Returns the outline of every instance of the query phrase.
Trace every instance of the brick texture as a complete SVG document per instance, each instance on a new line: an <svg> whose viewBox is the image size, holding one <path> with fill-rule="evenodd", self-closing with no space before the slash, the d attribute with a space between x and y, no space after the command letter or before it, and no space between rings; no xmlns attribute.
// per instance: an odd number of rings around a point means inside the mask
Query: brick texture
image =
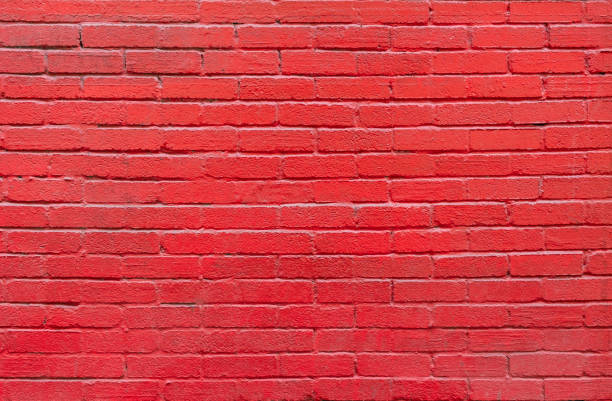
<svg viewBox="0 0 612 401"><path fill-rule="evenodd" d="M377 400L611 400L612 394L612 7L610 1L378 0L6 0L0 8L0 401Z"/></svg>

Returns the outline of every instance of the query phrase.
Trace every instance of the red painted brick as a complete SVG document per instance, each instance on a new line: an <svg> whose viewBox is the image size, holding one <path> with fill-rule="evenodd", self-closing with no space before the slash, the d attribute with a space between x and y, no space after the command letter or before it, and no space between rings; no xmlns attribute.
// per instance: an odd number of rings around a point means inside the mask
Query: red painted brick
<svg viewBox="0 0 612 401"><path fill-rule="evenodd" d="M15 0L0 2L0 378L0 400L215 400L529 400L610 400L611 293L612 105L611 8L607 1L274 0Z"/></svg>

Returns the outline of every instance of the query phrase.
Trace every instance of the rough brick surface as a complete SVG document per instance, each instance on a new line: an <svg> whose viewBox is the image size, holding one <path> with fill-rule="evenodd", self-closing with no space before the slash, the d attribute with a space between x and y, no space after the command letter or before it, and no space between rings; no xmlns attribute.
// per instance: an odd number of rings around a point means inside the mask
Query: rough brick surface
<svg viewBox="0 0 612 401"><path fill-rule="evenodd" d="M0 396L0 401L377 400L612 400L612 70L612 3L607 0L562 1L432 0L4 0L0 2Z"/></svg>

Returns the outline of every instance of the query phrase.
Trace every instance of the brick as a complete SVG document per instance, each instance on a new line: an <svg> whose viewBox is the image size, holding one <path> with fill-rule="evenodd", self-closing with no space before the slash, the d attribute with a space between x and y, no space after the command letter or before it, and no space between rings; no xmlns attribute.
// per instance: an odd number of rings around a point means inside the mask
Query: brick
<svg viewBox="0 0 612 401"><path fill-rule="evenodd" d="M522 302L534 302L543 298L542 284L536 281L520 280L513 280L511 281L473 281L468 284L469 300L476 302L511 302L515 303Z"/></svg>
<svg viewBox="0 0 612 401"><path fill-rule="evenodd" d="M385 99L390 97L390 93L389 80L382 78L363 77L359 78L328 78L324 77L316 79L316 96L320 99Z"/></svg>
<svg viewBox="0 0 612 401"><path fill-rule="evenodd" d="M582 135L577 135L578 133L576 129L572 127L552 127L545 130L544 137L546 147L552 149L565 149L588 148L595 148L606 147L602 145L607 142L612 135L606 126L601 127L595 126L586 126L581 129Z"/></svg>
<svg viewBox="0 0 612 401"><path fill-rule="evenodd" d="M340 127L347 127L352 126L355 116L355 111L351 106L338 105L316 104L281 104L279 107L279 123L291 126L317 126Z"/></svg>
<svg viewBox="0 0 612 401"><path fill-rule="evenodd" d="M545 336L544 349L551 351L592 351L605 350L609 348L607 344L607 339L610 334L609 330L601 329L585 328L587 329L549 329L544 331ZM586 313L589 313L588 308Z"/></svg>
<svg viewBox="0 0 612 401"><path fill-rule="evenodd" d="M582 272L582 255L579 253L550 253L548 254L523 254L510 256L510 271L512 275L521 276L556 275L580 275Z"/></svg>
<svg viewBox="0 0 612 401"><path fill-rule="evenodd" d="M479 129L469 130L469 137L470 149L475 150L534 150L543 148L544 134L541 130L533 129L501 129L497 130L493 129L481 130Z"/></svg>
<svg viewBox="0 0 612 401"><path fill-rule="evenodd" d="M446 176L466 176L505 175L511 173L511 164L509 158L505 155L477 155L458 156L452 155L439 155L435 160L437 175Z"/></svg>
<svg viewBox="0 0 612 401"><path fill-rule="evenodd" d="M72 232L56 232L34 231L15 231L7 233L8 251L18 253L48 253L53 254L70 253L74 253L80 249L81 243L81 237L80 233Z"/></svg>
<svg viewBox="0 0 612 401"><path fill-rule="evenodd" d="M581 379L574 378L570 379L551 379L544 382L545 394L552 400L561 400L574 398L595 399L604 399L610 397L611 392L609 391L610 381L608 378L595 378Z"/></svg>
<svg viewBox="0 0 612 401"><path fill-rule="evenodd" d="M430 317L429 312L425 307L413 306L364 305L356 307L356 321L357 327L379 327L402 328L422 328L430 326Z"/></svg>
<svg viewBox="0 0 612 401"><path fill-rule="evenodd" d="M610 167L611 153L591 153L587 154L587 171L591 173L598 173L603 174L608 173L612 170Z"/></svg>
<svg viewBox="0 0 612 401"><path fill-rule="evenodd" d="M470 396L476 399L489 400L498 400L533 399L540 397L543 391L541 381L537 380L519 379L513 378L511 379L478 379L470 380Z"/></svg>
<svg viewBox="0 0 612 401"><path fill-rule="evenodd" d="M356 180L354 181L319 181L314 183L314 197L316 202L338 202L342 201L361 202L384 202L388 199L387 183L383 181L364 181Z"/></svg>
<svg viewBox="0 0 612 401"><path fill-rule="evenodd" d="M510 53L509 60L510 70L515 73L575 73L584 71L585 67L585 55L581 52L567 52L551 51L545 52L529 51Z"/></svg>
<svg viewBox="0 0 612 401"><path fill-rule="evenodd" d="M0 379L1 400L251 400L532 400L610 400L612 317L611 252L612 144L610 3L602 0L431 1L373 0L138 0L16 0L0 3Z"/></svg>
<svg viewBox="0 0 612 401"><path fill-rule="evenodd" d="M205 104L201 106L201 112L199 120L199 125L209 125L213 126L220 125L235 125L239 126L262 125L270 125L276 122L277 114L276 106L269 104L233 104Z"/></svg>
<svg viewBox="0 0 612 401"><path fill-rule="evenodd" d="M431 55L422 53L400 52L362 52L356 54L356 72L360 75L389 75L426 74L431 71ZM345 56L347 65L342 75L346 75L350 74L348 66L349 58Z"/></svg>
<svg viewBox="0 0 612 401"><path fill-rule="evenodd" d="M310 100L315 98L315 89L314 80L310 78L272 78L266 77L264 78L242 78L240 81L240 98L251 100L259 99L264 100Z"/></svg>
<svg viewBox="0 0 612 401"><path fill-rule="evenodd" d="M359 227L382 228L390 227L425 226L430 226L430 209L423 207L382 207L372 206L370 207L362 207L357 210L356 219L356 225Z"/></svg>
<svg viewBox="0 0 612 401"><path fill-rule="evenodd" d="M355 54L350 52L338 52L326 51L317 52L306 50L285 50L281 52L282 67L281 69L283 74L316 75L354 75L357 71L357 63Z"/></svg>
<svg viewBox="0 0 612 401"><path fill-rule="evenodd" d="M509 211L512 223L518 225L548 225L579 224L585 222L585 210L583 204L579 203L552 203L542 202L540 203L516 203L511 205Z"/></svg>
<svg viewBox="0 0 612 401"><path fill-rule="evenodd" d="M44 268L49 276L54 277L81 278L116 278L121 277L121 267L119 258L95 256L82 257L74 256L58 256L53 258L47 258Z"/></svg>
<svg viewBox="0 0 612 401"><path fill-rule="evenodd" d="M191 267L187 273L191 277L197 277L201 275L208 278L224 278L228 277L247 278L271 278L275 276L276 264L275 258L270 256L229 257L221 257L213 257L205 258L200 262L195 258L189 257L189 260L193 260L197 267Z"/></svg>
<svg viewBox="0 0 612 401"><path fill-rule="evenodd" d="M199 26L195 27L185 26L170 26L159 27L158 40L157 44L162 48L229 48L233 46L234 42L234 30L230 27L213 27Z"/></svg>
<svg viewBox="0 0 612 401"><path fill-rule="evenodd" d="M391 196L394 201L420 201L432 199L437 201L452 200L461 200L466 198L466 191L464 181L455 179L434 180L432 179L413 179L408 181L393 181L391 188Z"/></svg>
<svg viewBox="0 0 612 401"><path fill-rule="evenodd" d="M30 25L26 24L4 24L0 29L0 43L4 47L75 47L79 45L79 34L78 27L73 25L58 25L34 24Z"/></svg>
<svg viewBox="0 0 612 401"><path fill-rule="evenodd" d="M277 226L277 216L278 212L274 208L264 207L250 207L246 208L234 207L229 208L205 208L200 211L201 221L201 225L205 228L213 228L217 229L230 228L273 228Z"/></svg>
<svg viewBox="0 0 612 401"><path fill-rule="evenodd" d="M498 356L438 355L433 358L433 374L436 376L448 376L453 377L466 375L470 377L491 377L504 376L506 373L506 358Z"/></svg>
<svg viewBox="0 0 612 401"><path fill-rule="evenodd" d="M441 229L439 230L422 230L400 231L395 232L393 236L393 249L397 252L401 253L422 252L461 251L468 249L468 240L466 231L461 229Z"/></svg>
<svg viewBox="0 0 612 401"><path fill-rule="evenodd" d="M532 354L516 354L511 356L509 360L510 364L510 373L514 376L522 377L545 376L553 375L558 376L577 376L581 374L583 370L585 359L583 355L557 353L553 354L541 353L534 353Z"/></svg>
<svg viewBox="0 0 612 401"><path fill-rule="evenodd" d="M363 399L383 399L390 398L391 386L391 382L389 379L377 378L361 378L357 379L351 378L336 379L330 378L325 378L316 381L314 388L315 394L319 397L326 399L344 400Z"/></svg>
<svg viewBox="0 0 612 401"><path fill-rule="evenodd" d="M544 299L555 301L604 301L612 298L612 294L609 288L610 282L604 278L569 279L565 278L563 279L551 279L545 280L543 284L544 294Z"/></svg>
<svg viewBox="0 0 612 401"><path fill-rule="evenodd" d="M467 199L486 200L534 199L537 198L540 192L539 185L539 179L531 178L476 178L467 180Z"/></svg>
<svg viewBox="0 0 612 401"><path fill-rule="evenodd" d="M75 99L81 97L80 79L72 77L63 77L53 78L33 76L12 76L4 79L4 95L6 98L21 99Z"/></svg>
<svg viewBox="0 0 612 401"><path fill-rule="evenodd" d="M603 122L611 122L612 120L610 111L612 108L612 102L605 100L595 100L587 103L588 117L588 121Z"/></svg>
<svg viewBox="0 0 612 401"><path fill-rule="evenodd" d="M275 21L277 14L276 15L274 4L264 1L257 1L246 4L240 1L207 1L200 5L200 22L209 24L213 23L271 23Z"/></svg>
<svg viewBox="0 0 612 401"><path fill-rule="evenodd" d="M267 233L245 232L240 233L200 234L192 234L184 233L164 235L161 242L163 247L170 253L174 254L225 253L243 252L249 254L286 253L311 253L311 242L309 234L291 233Z"/></svg>
<svg viewBox="0 0 612 401"><path fill-rule="evenodd" d="M539 48L544 47L546 41L544 28L540 27L477 27L472 30L472 46L476 48ZM512 13L510 17L512 20Z"/></svg>
<svg viewBox="0 0 612 401"><path fill-rule="evenodd" d="M396 355L374 354L362 354L357 356L357 371L360 375L369 376L398 376L403 375L413 377L426 376L430 376L430 358L428 355L418 354Z"/></svg>
<svg viewBox="0 0 612 401"><path fill-rule="evenodd" d="M123 203L127 202L144 203L152 203L156 201L160 191L158 183L154 182L138 181L89 181L85 184L84 193L85 198L88 202L99 203Z"/></svg>
<svg viewBox="0 0 612 401"><path fill-rule="evenodd" d="M368 254L376 254L387 253L390 249L390 234L382 232L380 233L374 232L340 232L336 233L323 233L315 235L315 247L318 252L326 254L340 254L345 253Z"/></svg>
<svg viewBox="0 0 612 401"><path fill-rule="evenodd" d="M543 332L536 330L514 329L505 330L491 329L479 330L471 331L468 337L469 341L468 346L470 350L478 352L495 351L536 351L542 349L545 339Z"/></svg>
<svg viewBox="0 0 612 401"><path fill-rule="evenodd" d="M235 99L237 96L238 84L237 80L221 78L220 79L198 78L167 77L162 79L162 85L161 94L162 98L171 99Z"/></svg>
<svg viewBox="0 0 612 401"><path fill-rule="evenodd" d="M607 306L603 305L593 305L586 308L584 316L584 323L588 326L610 326L610 322L612 321L612 316Z"/></svg>
<svg viewBox="0 0 612 401"><path fill-rule="evenodd" d="M302 257L284 257L280 259L279 273L280 277L299 278L351 278L355 277L372 278L382 278L386 277L397 278L403 278L428 277L431 271L432 265L429 257L413 255L411 256L361 256L357 257L337 256Z"/></svg>
<svg viewBox="0 0 612 401"><path fill-rule="evenodd" d="M315 47L323 49L368 49L381 50L389 48L390 44L390 32L388 28L384 27L339 27L334 26L330 27L321 27L316 29L315 34Z"/></svg>
<svg viewBox="0 0 612 401"><path fill-rule="evenodd" d="M42 257L36 256L11 255L0 258L1 259L5 268L2 274L2 277L42 277L44 269ZM40 207L27 208L18 207L7 207L4 213L3 218L10 221L14 218L17 222L26 212L30 214L29 218L35 217L42 211ZM10 321L11 314L7 312L11 310L11 306L8 306L6 315ZM19 209L25 210L25 213L11 213L15 210L19 211ZM32 209L31 213L29 209Z"/></svg>
<svg viewBox="0 0 612 401"><path fill-rule="evenodd" d="M537 2L514 2L510 4L510 12L509 21L516 23L557 23L580 22L582 18L582 9L581 4L570 2L555 2L539 1Z"/></svg>
<svg viewBox="0 0 612 401"><path fill-rule="evenodd" d="M604 97L609 96L612 91L612 82L607 76L594 76L589 78L579 77L550 77L545 80L545 90L548 97L553 98L593 97Z"/></svg>
<svg viewBox="0 0 612 401"><path fill-rule="evenodd" d="M352 327L354 324L354 307L345 305L337 306L310 306L292 306L283 308L278 311L278 327L285 327L300 328L311 327L321 328L330 327Z"/></svg>
<svg viewBox="0 0 612 401"><path fill-rule="evenodd" d="M601 1L592 1L587 3L584 12L585 16L585 20L592 22L610 22L610 18L611 14L610 6L607 2Z"/></svg>
<svg viewBox="0 0 612 401"><path fill-rule="evenodd" d="M393 137L392 133L386 130L354 129L318 129L318 149L322 152L342 152L377 151L390 150Z"/></svg>
<svg viewBox="0 0 612 401"><path fill-rule="evenodd" d="M148 150L153 151L161 149L163 141L162 132L156 129L128 128L92 128L84 130L82 140L84 148L97 151L129 151Z"/></svg>
<svg viewBox="0 0 612 401"><path fill-rule="evenodd" d="M432 2L432 9L433 13L432 18L433 22L437 24L476 24L480 23L485 24L501 23L506 21L506 4L500 1L486 1L472 4L470 3L455 1L451 2L441 1Z"/></svg>
<svg viewBox="0 0 612 401"><path fill-rule="evenodd" d="M338 303L347 302L370 303L390 302L391 298L391 287L389 282L381 281L322 281L317 283L317 301L323 303Z"/></svg>
<svg viewBox="0 0 612 401"><path fill-rule="evenodd" d="M467 80L467 84L468 88L467 92L469 97L476 98L540 98L543 93L542 83L540 77L524 76L512 76L510 77L472 77Z"/></svg>
<svg viewBox="0 0 612 401"><path fill-rule="evenodd" d="M104 254L109 253L157 253L159 249L159 238L157 234L153 233L122 233L100 232L90 232L85 235L83 247L90 253L100 253Z"/></svg>
<svg viewBox="0 0 612 401"><path fill-rule="evenodd" d="M41 73L45 71L45 60L42 52L33 50L0 50L0 72L5 73L27 74L34 73Z"/></svg>
<svg viewBox="0 0 612 401"><path fill-rule="evenodd" d="M36 22L40 21L59 22L77 22L86 20L103 21L145 21L152 22L195 21L197 16L197 3L191 0L179 0L168 3L158 0L147 0L135 9L133 4L120 0L113 0L105 7L101 7L99 3L90 0L66 1L58 1L37 6L23 0L18 2L19 7L7 8L5 17L10 21L15 19Z"/></svg>
<svg viewBox="0 0 612 401"><path fill-rule="evenodd" d="M468 33L465 28L455 27L403 27L401 28L395 28L392 32L392 45L395 50L420 49L464 49L468 47Z"/></svg>
<svg viewBox="0 0 612 401"><path fill-rule="evenodd" d="M112 24L87 24L82 27L81 36L83 47L100 48L114 48L121 47L136 48L141 47L145 48L150 47L155 47L158 42L158 27L151 25L134 25Z"/></svg>
<svg viewBox="0 0 612 401"><path fill-rule="evenodd" d="M407 126L413 126L426 125L432 122L433 118L433 108L429 105L421 105L408 104L404 105L365 105L359 107L359 119L366 127L384 127Z"/></svg>
<svg viewBox="0 0 612 401"><path fill-rule="evenodd" d="M280 224L282 227L299 228L328 228L354 227L354 212L353 208L342 206L287 206L280 209Z"/></svg>
<svg viewBox="0 0 612 401"><path fill-rule="evenodd" d="M448 77L404 77L396 78L392 81L393 93L393 98L404 99L426 99L463 98L467 98L467 80L463 77Z"/></svg>
<svg viewBox="0 0 612 401"><path fill-rule="evenodd" d="M81 74L94 73L109 74L120 73L124 70L122 54L116 51L67 51L59 52L55 51L47 53L48 71L54 73L74 73Z"/></svg>
<svg viewBox="0 0 612 401"><path fill-rule="evenodd" d="M610 34L610 28L604 25L586 26L567 26L559 25L557 26L552 26L550 32L550 46L553 48L601 48L609 47L611 43Z"/></svg>
<svg viewBox="0 0 612 401"><path fill-rule="evenodd" d="M367 177L414 177L430 176L434 175L434 160L428 155L406 154L399 154L397 155L368 155L362 156L357 159L357 167L360 175Z"/></svg>
<svg viewBox="0 0 612 401"><path fill-rule="evenodd" d="M508 70L507 59L507 54L503 52L485 51L479 52L471 52L467 53L461 52L438 52L434 54L432 62L432 69L435 74L460 74L489 73L503 73Z"/></svg>
<svg viewBox="0 0 612 401"><path fill-rule="evenodd" d="M241 150L245 152L309 152L314 150L314 134L311 129L243 129L238 132L239 141Z"/></svg>
<svg viewBox="0 0 612 401"><path fill-rule="evenodd" d="M521 327L577 327L582 326L584 311L581 306L521 306L509 308L508 313L508 322L510 326Z"/></svg>
<svg viewBox="0 0 612 401"><path fill-rule="evenodd" d="M356 11L349 2L322 1L315 4L304 1L297 0L284 3L280 3L276 10L281 23L344 23L356 21L357 15Z"/></svg>
<svg viewBox="0 0 612 401"><path fill-rule="evenodd" d="M608 72L612 71L612 52L597 52L599 53L594 53L587 56L588 67L590 72L595 73L599 73Z"/></svg>
<svg viewBox="0 0 612 401"><path fill-rule="evenodd" d="M490 204L481 203L477 204L456 204L434 205L434 221L441 226L455 226L490 225L503 225L507 223L506 208L501 204Z"/></svg>
<svg viewBox="0 0 612 401"><path fill-rule="evenodd" d="M314 31L313 27L299 26L243 26L238 28L238 43L240 47L245 48L311 48L314 42Z"/></svg>
<svg viewBox="0 0 612 401"><path fill-rule="evenodd" d="M277 177L280 163L278 158L268 157L234 157L230 158L224 157L213 157L205 159L205 170L206 174L212 177L221 178L229 177L234 178L272 178Z"/></svg>
<svg viewBox="0 0 612 401"><path fill-rule="evenodd" d="M447 104L437 105L435 109L435 116L434 121L436 125L492 125L505 124L511 121L511 109L509 104L472 103L458 104L453 104Z"/></svg>
<svg viewBox="0 0 612 401"><path fill-rule="evenodd" d="M178 378L186 378L199 376L200 366L200 358L189 356L130 356L126 358L127 372L127 377L134 378L150 378L163 377L167 375L171 375Z"/></svg>
<svg viewBox="0 0 612 401"><path fill-rule="evenodd" d="M146 51L128 51L125 55L127 72L141 74L155 73L178 74L189 74L200 73L202 69L201 54L195 51Z"/></svg>
<svg viewBox="0 0 612 401"><path fill-rule="evenodd" d="M507 311L502 306L467 306L458 305L454 306L436 306L433 310L433 327L501 327L506 324L508 317ZM493 370L490 372L496 375L503 375L505 371L505 361L503 364L495 358L488 364L484 361L486 366L490 366ZM450 373L455 369L455 373L462 367L461 359L448 356L448 368L441 370ZM478 371L479 360L473 360L476 372Z"/></svg>
<svg viewBox="0 0 612 401"><path fill-rule="evenodd" d="M279 67L279 58L278 53L270 51L253 51L245 52L223 51L209 51L204 54L204 63L203 72L207 74L273 74L278 73Z"/></svg>
<svg viewBox="0 0 612 401"><path fill-rule="evenodd" d="M483 228L470 231L470 249L482 251L489 250L512 250L539 250L544 249L544 236L543 230L536 228Z"/></svg>
<svg viewBox="0 0 612 401"><path fill-rule="evenodd" d="M356 10L358 15L358 21L366 24L370 23L377 24L423 24L427 22L429 8L427 3L422 1L407 2L397 1L393 1L388 3L379 1L365 1L354 4ZM386 12L385 5L391 6L395 12L392 13Z"/></svg>
<svg viewBox="0 0 612 401"><path fill-rule="evenodd" d="M457 256L439 256L434 259L434 277L497 277L506 275L509 269L508 261L505 256L497 255L461 255Z"/></svg>
<svg viewBox="0 0 612 401"><path fill-rule="evenodd" d="M122 78L108 77L94 78L86 77L83 82L83 97L94 99L114 99L118 98L125 99L156 99L158 91L158 84L155 79L142 77L136 78Z"/></svg>
<svg viewBox="0 0 612 401"><path fill-rule="evenodd" d="M466 300L467 290L465 283L460 282L437 280L431 280L429 281L395 281L393 289L393 299L397 302L460 302Z"/></svg>
<svg viewBox="0 0 612 401"><path fill-rule="evenodd" d="M542 197L546 199L568 199L572 198L583 199L588 199L605 197L609 190L608 190L612 177L605 176L599 177L552 177L543 179L542 186Z"/></svg>
<svg viewBox="0 0 612 401"><path fill-rule="evenodd" d="M39 128L31 127L27 128L13 127L4 129L4 148L12 150L77 150L81 148L81 134L77 129L63 128Z"/></svg>
<svg viewBox="0 0 612 401"><path fill-rule="evenodd" d="M610 239L609 234L610 227L583 227L569 227L549 228L545 230L546 243L547 249L555 250L556 249L580 249L584 247L593 248L605 248L609 246Z"/></svg>
<svg viewBox="0 0 612 401"><path fill-rule="evenodd" d="M603 251L605 252L596 252L588 256L585 267L585 271L597 275L601 274L603 275L608 274L612 266L612 253Z"/></svg>
<svg viewBox="0 0 612 401"><path fill-rule="evenodd" d="M22 394L27 393L29 398L34 401L42 401L51 397L61 397L68 401L77 401L82 399L82 384L77 381L38 380L16 380L12 381L5 381L0 388L2 389L3 393L10 397L18 397Z"/></svg>
<svg viewBox="0 0 612 401"><path fill-rule="evenodd" d="M12 331L7 334L7 351L11 353L31 352L40 353L78 353L80 350L80 333L76 331L65 331L61 332L44 330L42 331Z"/></svg>
<svg viewBox="0 0 612 401"><path fill-rule="evenodd" d="M286 157L283 161L282 172L285 177L290 178L307 178L312 177L323 178L346 177L348 178L357 176L357 168L353 157L346 155L332 156L292 156Z"/></svg>
<svg viewBox="0 0 612 401"><path fill-rule="evenodd" d="M393 380L392 396L401 398L414 397L425 400L434 400L438 399L451 400L461 400L467 398L467 382L462 379L448 379L437 378L433 379L425 379L421 380L403 379Z"/></svg>
<svg viewBox="0 0 612 401"><path fill-rule="evenodd" d="M281 376L297 377L342 376L349 376L353 375L354 365L353 355L349 354L304 354L300 355L282 355L279 359L279 370Z"/></svg>

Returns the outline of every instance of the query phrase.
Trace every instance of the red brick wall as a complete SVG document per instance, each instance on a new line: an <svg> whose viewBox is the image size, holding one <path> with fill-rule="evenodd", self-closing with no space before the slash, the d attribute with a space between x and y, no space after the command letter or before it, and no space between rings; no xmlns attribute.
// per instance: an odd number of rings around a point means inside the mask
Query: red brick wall
<svg viewBox="0 0 612 401"><path fill-rule="evenodd" d="M612 75L612 4L607 1L541 2L504 1L296 0L5 0L0 3L0 189L0 401L128 400L133 401L316 399L517 400L612 399Z"/></svg>

